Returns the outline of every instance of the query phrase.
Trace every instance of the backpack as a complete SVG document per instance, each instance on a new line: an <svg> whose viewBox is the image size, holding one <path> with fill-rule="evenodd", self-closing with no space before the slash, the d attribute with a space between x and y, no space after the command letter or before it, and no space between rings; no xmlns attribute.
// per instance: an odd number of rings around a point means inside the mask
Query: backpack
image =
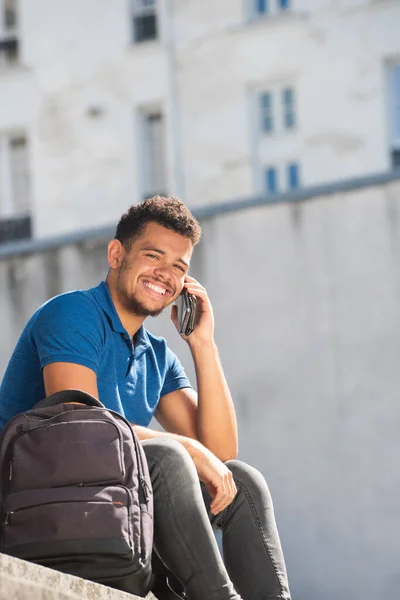
<svg viewBox="0 0 400 600"><path fill-rule="evenodd" d="M49 396L31 409L14 417L6 426L0 437L0 506L2 514L2 525L0 535L0 552L145 597L150 585L153 532L153 502L149 473L143 448L128 421L116 412L105 408L97 399L80 390L66 390Z"/></svg>

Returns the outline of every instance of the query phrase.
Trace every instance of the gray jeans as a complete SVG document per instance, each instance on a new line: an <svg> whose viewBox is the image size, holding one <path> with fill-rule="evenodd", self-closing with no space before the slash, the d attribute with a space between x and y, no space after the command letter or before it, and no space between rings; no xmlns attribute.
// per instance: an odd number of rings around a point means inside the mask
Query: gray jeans
<svg viewBox="0 0 400 600"><path fill-rule="evenodd" d="M270 492L262 475L255 469L237 460L228 461L226 465L232 471L238 492L233 502L221 513L215 516L209 512L210 497L204 485L200 484L194 464L185 448L178 442L166 438L142 441L149 467L154 496L154 548L168 569L173 572L186 588L189 600L291 600L284 560L275 520ZM222 561L212 528L220 528L222 532L224 561Z"/></svg>

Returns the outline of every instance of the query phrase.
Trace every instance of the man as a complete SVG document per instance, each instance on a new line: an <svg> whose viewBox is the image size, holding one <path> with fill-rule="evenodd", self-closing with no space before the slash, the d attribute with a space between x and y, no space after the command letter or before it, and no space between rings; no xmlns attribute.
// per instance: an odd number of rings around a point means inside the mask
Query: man
<svg viewBox="0 0 400 600"><path fill-rule="evenodd" d="M118 224L115 238L108 245L109 271L105 282L90 290L70 292L52 299L38 309L26 326L17 344L0 389L0 428L16 414L30 408L43 397L67 388L79 388L99 398L106 407L117 411L127 418L142 441L148 462L154 494L155 528L154 546L158 555L186 588L190 600L265 600L290 598L284 561L267 485L259 472L235 459L238 447L235 411L215 346L213 311L205 289L188 272L192 252L201 235L200 226L182 202L177 199L157 196L128 209ZM192 388L179 361L163 340L148 333L143 326L146 316L156 316L176 299L184 287L196 296L198 307L197 325L191 335L183 338L190 348L196 372L198 395ZM220 557L212 528L222 528L225 566ZM154 414L166 432L150 430L148 426ZM170 316L177 327L177 313L175 305Z"/></svg>

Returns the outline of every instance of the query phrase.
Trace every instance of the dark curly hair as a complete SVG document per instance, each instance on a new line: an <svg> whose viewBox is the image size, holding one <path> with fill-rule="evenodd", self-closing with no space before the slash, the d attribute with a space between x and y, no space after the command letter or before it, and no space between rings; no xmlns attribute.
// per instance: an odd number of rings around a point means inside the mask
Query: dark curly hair
<svg viewBox="0 0 400 600"><path fill-rule="evenodd" d="M128 209L121 217L116 230L115 239L119 240L126 250L129 250L133 241L138 238L147 224L151 222L155 222L189 239L194 246L198 243L201 237L201 228L199 223L193 216L189 209L180 199L173 197L165 197L157 195L137 204L131 205Z"/></svg>

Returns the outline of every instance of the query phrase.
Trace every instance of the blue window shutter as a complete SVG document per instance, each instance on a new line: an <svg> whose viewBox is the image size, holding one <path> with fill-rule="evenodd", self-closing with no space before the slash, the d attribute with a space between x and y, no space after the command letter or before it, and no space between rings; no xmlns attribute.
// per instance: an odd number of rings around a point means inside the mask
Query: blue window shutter
<svg viewBox="0 0 400 600"><path fill-rule="evenodd" d="M260 14L264 14L268 12L268 0L255 0L255 7L256 13Z"/></svg>
<svg viewBox="0 0 400 600"><path fill-rule="evenodd" d="M290 190L294 190L298 188L300 186L299 175L299 167L297 163L291 163L287 165L287 171L288 187Z"/></svg>
<svg viewBox="0 0 400 600"><path fill-rule="evenodd" d="M278 0L280 10L287 10L290 6L289 7L290 3L289 0Z"/></svg>
<svg viewBox="0 0 400 600"><path fill-rule="evenodd" d="M260 104L261 124L261 128L263 132L267 133L272 132L273 128L272 105L272 94L267 92L260 95Z"/></svg>
<svg viewBox="0 0 400 600"><path fill-rule="evenodd" d="M286 129L292 129L295 125L295 94L293 88L285 88L282 92L283 113L284 117L284 125Z"/></svg>
<svg viewBox="0 0 400 600"><path fill-rule="evenodd" d="M267 193L277 193L278 189L278 183L277 172L275 167L270 167L265 170L265 189Z"/></svg>

